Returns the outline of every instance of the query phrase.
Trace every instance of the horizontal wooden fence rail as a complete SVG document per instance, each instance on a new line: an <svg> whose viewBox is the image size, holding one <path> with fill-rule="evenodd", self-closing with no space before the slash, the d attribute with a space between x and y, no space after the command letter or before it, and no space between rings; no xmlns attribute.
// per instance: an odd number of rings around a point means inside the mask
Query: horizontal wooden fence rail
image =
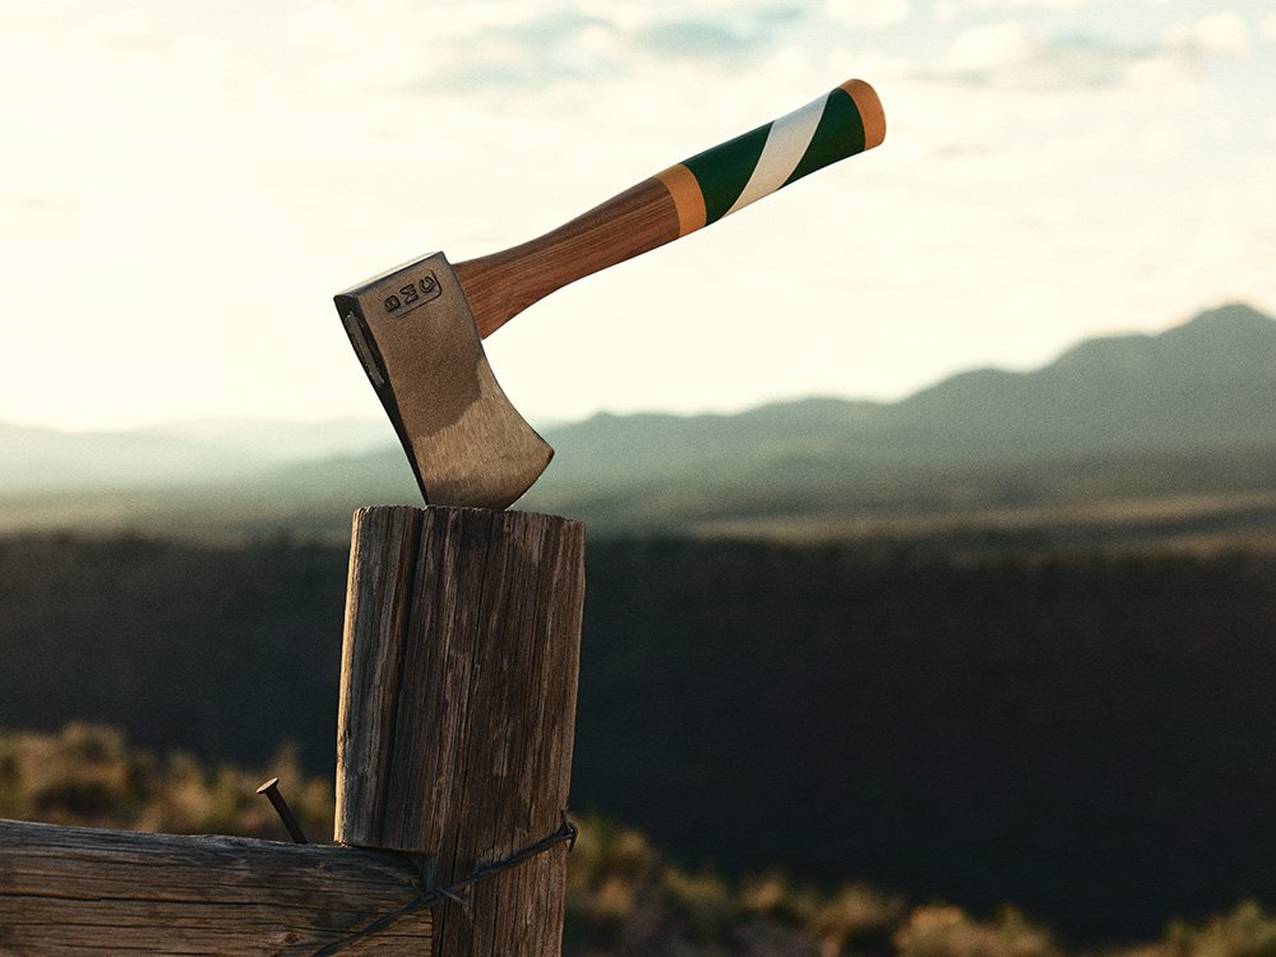
<svg viewBox="0 0 1276 957"><path fill-rule="evenodd" d="M419 897L419 872L407 856L331 845L299 845L221 836L183 836L127 832L0 820L0 955L82 955L87 953L219 955L313 954ZM399 919L372 938L352 943L342 954L432 954L431 912L424 908Z"/></svg>

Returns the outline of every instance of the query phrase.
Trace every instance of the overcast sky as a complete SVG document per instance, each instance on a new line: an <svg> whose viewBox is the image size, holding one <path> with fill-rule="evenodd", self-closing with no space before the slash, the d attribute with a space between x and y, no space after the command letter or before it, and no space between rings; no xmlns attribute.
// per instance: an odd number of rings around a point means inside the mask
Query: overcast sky
<svg viewBox="0 0 1276 957"><path fill-rule="evenodd" d="M791 110L853 75L875 84L890 125L882 148L827 169L697 234L554 294L487 341L492 366L517 405L536 422L577 418L599 409L732 410L771 399L816 394L893 398L970 365L1034 366L1081 337L1123 330L1159 330L1231 298L1276 309L1276 11L1268 0L827 0L412 2L101 2L0 0L0 105L6 149L0 186L0 284L4 305L0 374L0 421L78 428L129 427L173 418L380 416L330 302L332 293L401 261L442 248L454 262L530 238L688 155Z"/></svg>

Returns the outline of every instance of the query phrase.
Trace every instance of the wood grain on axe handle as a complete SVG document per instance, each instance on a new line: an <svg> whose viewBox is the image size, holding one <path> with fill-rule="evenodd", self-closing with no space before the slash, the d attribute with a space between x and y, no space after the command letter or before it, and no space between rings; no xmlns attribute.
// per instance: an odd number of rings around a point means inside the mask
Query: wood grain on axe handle
<svg viewBox="0 0 1276 957"><path fill-rule="evenodd" d="M678 212L668 189L658 178L653 176L543 236L495 254L456 264L455 272L465 292L481 336L486 337L519 312L564 285L672 241L680 235Z"/></svg>

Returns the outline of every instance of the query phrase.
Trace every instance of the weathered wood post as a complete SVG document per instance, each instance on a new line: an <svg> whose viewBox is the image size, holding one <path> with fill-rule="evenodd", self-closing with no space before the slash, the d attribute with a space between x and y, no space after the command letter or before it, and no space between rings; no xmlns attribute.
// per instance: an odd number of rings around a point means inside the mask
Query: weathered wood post
<svg viewBox="0 0 1276 957"><path fill-rule="evenodd" d="M353 521L340 692L335 839L345 844L422 854L433 887L446 887L556 831L569 793L584 585L584 525L553 516L479 509L393 507L359 508ZM434 953L440 957L557 957L561 949L567 846L563 843L471 886L466 908L452 901L434 908Z"/></svg>

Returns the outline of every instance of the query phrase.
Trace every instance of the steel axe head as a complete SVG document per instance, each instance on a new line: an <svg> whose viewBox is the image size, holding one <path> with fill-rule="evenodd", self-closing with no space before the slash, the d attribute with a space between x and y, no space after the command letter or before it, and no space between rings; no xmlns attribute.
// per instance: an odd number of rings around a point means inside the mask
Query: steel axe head
<svg viewBox="0 0 1276 957"><path fill-rule="evenodd" d="M425 500L430 504L504 508L519 498L544 471L554 451L513 407L498 383L488 363L472 311L456 273L441 252L390 270L335 296L335 302L353 346L404 447Z"/></svg>

